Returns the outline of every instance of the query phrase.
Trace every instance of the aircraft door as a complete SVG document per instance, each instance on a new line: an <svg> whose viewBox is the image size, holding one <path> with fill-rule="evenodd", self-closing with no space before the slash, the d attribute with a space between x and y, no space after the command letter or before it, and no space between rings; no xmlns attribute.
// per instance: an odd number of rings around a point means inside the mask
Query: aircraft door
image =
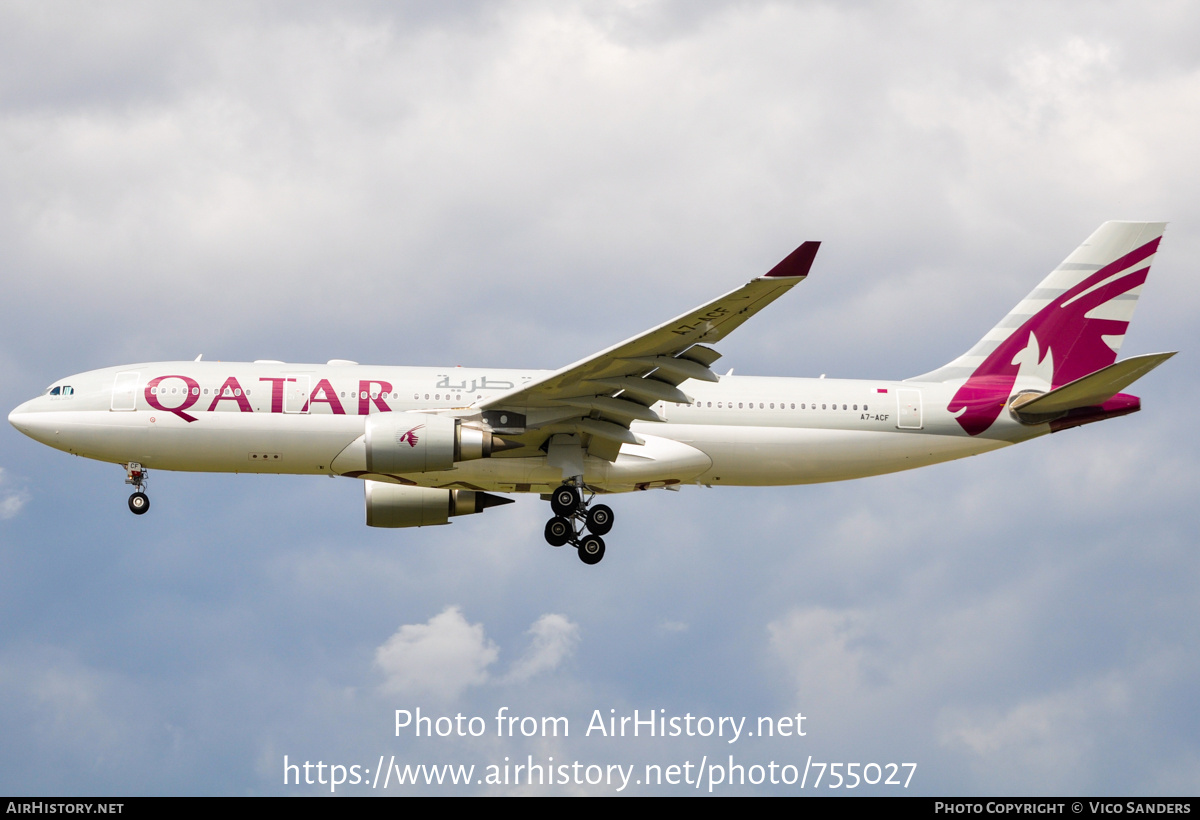
<svg viewBox="0 0 1200 820"><path fill-rule="evenodd" d="M113 387L110 410L115 411L136 411L136 397L137 389L140 378L140 372L127 371L116 374Z"/></svg>
<svg viewBox="0 0 1200 820"><path fill-rule="evenodd" d="M897 429L921 429L923 425L921 392L917 390L902 389L897 392Z"/></svg>

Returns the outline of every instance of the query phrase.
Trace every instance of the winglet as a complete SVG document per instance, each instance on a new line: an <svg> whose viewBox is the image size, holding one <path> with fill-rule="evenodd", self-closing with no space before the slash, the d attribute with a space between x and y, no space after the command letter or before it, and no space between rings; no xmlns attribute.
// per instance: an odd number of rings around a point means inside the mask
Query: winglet
<svg viewBox="0 0 1200 820"><path fill-rule="evenodd" d="M808 275L820 245L820 241L806 241L768 272L761 278L803 278Z"/></svg>

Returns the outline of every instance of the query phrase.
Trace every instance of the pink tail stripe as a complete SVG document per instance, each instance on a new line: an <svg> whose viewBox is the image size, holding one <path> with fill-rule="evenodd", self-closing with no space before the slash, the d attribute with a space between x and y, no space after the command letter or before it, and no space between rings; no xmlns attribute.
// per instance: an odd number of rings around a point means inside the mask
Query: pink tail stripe
<svg viewBox="0 0 1200 820"><path fill-rule="evenodd" d="M1160 236L1107 264L1064 292L1028 319L996 346L955 394L947 409L957 415L957 422L972 436L987 430L999 416L1020 372L1019 358L1035 355L1038 363L1048 360L1054 365L1049 384L1052 389L1088 375L1116 362L1116 352L1104 338L1124 336L1129 321L1086 317L1093 309L1143 284L1149 271L1149 265L1137 270L1130 270L1155 254L1161 240Z"/></svg>

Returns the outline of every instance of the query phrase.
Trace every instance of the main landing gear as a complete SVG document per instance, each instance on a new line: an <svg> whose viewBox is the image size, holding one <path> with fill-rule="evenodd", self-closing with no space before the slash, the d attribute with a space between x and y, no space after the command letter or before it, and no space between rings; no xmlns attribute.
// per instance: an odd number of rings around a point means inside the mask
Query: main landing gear
<svg viewBox="0 0 1200 820"><path fill-rule="evenodd" d="M127 475L125 483L134 486L135 492L129 497L128 504L130 511L136 515L142 515L150 509L150 501L144 490L147 480L147 472L139 463L131 462L126 465Z"/></svg>
<svg viewBox="0 0 1200 820"><path fill-rule="evenodd" d="M604 557L605 545L602 536L608 533L613 525L613 511L608 506L601 504L591 505L595 495L591 494L585 502L580 491L582 484L577 485L568 483L560 486L550 496L551 507L556 516L548 521L545 528L545 537L550 546L559 547L569 543L576 547L580 560L589 565L597 564Z"/></svg>

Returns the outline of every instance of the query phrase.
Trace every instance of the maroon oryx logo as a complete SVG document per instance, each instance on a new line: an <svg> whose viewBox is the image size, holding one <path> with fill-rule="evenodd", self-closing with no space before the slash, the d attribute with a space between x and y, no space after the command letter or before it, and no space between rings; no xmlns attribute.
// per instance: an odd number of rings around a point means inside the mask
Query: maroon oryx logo
<svg viewBox="0 0 1200 820"><path fill-rule="evenodd" d="M1144 283L1150 267L1134 268L1155 253L1162 237L1158 237L1091 273L1048 303L1000 342L958 390L947 407L966 432L973 436L983 433L996 421L1004 407L1020 373L1022 359L1035 366L1045 363L1052 369L1051 389L1058 388L1113 364L1118 356L1112 340L1119 346L1129 324L1128 318L1113 318L1103 311L1110 301L1123 297Z"/></svg>
<svg viewBox="0 0 1200 820"><path fill-rule="evenodd" d="M397 438L397 443L407 443L414 448L417 446L419 440L416 431L421 429L426 425L422 424L409 430Z"/></svg>

